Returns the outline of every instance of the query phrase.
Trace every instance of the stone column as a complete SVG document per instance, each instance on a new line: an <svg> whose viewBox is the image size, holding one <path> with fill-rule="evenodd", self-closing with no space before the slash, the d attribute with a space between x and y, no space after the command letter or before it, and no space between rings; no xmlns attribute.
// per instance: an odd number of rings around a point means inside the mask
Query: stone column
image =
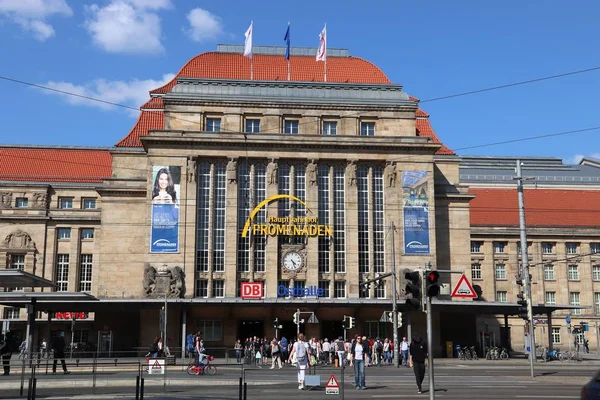
<svg viewBox="0 0 600 400"><path fill-rule="evenodd" d="M212 216L209 218L208 241L208 280L207 289L208 293L208 297L212 297L213 277L214 279L213 273L214 269L213 265L213 261L214 225L214 219ZM214 205L214 190L213 190L215 178L215 167L214 162L211 162L210 167L210 178L211 190L209 190L209 206L211 210Z"/></svg>
<svg viewBox="0 0 600 400"><path fill-rule="evenodd" d="M345 211L346 257L346 274L336 274L336 280L346 280L346 297L359 297L359 289L358 285L359 281L358 264L358 211L357 213L358 205L357 199L358 195L356 181L357 160L349 160L346 166L346 174L345 197L346 198Z"/></svg>
<svg viewBox="0 0 600 400"><path fill-rule="evenodd" d="M69 269L68 290L74 292L78 291L78 286L80 271L80 251L81 245L80 234L80 230L77 226L71 229L71 235L69 255Z"/></svg>
<svg viewBox="0 0 600 400"><path fill-rule="evenodd" d="M232 159L228 162L226 181L227 186L226 195L225 235L226 236L225 243L225 297L235 297L237 292L237 263L238 215L238 192L237 171L237 159ZM234 172L230 168L236 168Z"/></svg>
<svg viewBox="0 0 600 400"><path fill-rule="evenodd" d="M391 260L387 259L392 255L392 245L395 245L395 256L397 280L397 297L400 298L404 297L403 287L404 277L402 273L403 267L401 261L401 256L404 252L404 241L402 191L402 172L399 164L397 164L395 185L389 186L385 174L384 175L383 191L384 213L384 219L385 255L385 265L388 269L391 264ZM389 230L393 222L395 229L394 235L395 243L392 243ZM386 282L386 287L390 289L386 291L386 298L391 299L391 285Z"/></svg>
<svg viewBox="0 0 600 400"><path fill-rule="evenodd" d="M266 287L265 297L273 298L277 298L277 288L280 266L278 263L278 240L277 236L266 236L266 271L265 273ZM277 171L274 167L278 167L278 160L274 159L268 162L266 177L266 197L268 198L278 194ZM270 216L276 217L278 212L277 202L273 202L266 206L267 212L267 221Z"/></svg>
<svg viewBox="0 0 600 400"><path fill-rule="evenodd" d="M316 183L317 178L316 178L318 167L315 160L312 160L307 168L306 175L306 202L308 206L315 214L311 214L307 209L306 218L318 217L318 186ZM317 236L307 238L307 260L306 265L307 287L314 285L318 287L319 276L318 273L318 236ZM311 164L315 164L314 177L313 174ZM322 224L319 220L317 223Z"/></svg>
<svg viewBox="0 0 600 400"><path fill-rule="evenodd" d="M373 279L375 276L374 254L375 256L374 247L374 219L373 196L373 174L372 167L369 167L368 172L367 178L369 195L368 198L368 232L369 254L369 279ZM369 289L369 298L376 298L376 288L377 284L372 284Z"/></svg>

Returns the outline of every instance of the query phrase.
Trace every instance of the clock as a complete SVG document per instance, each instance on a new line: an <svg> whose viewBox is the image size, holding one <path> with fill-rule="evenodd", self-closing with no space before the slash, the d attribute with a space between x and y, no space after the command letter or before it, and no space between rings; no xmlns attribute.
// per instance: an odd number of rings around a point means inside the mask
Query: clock
<svg viewBox="0 0 600 400"><path fill-rule="evenodd" d="M290 271L296 271L300 269L303 265L303 257L299 252L295 251L288 251L284 256L282 261L284 268Z"/></svg>

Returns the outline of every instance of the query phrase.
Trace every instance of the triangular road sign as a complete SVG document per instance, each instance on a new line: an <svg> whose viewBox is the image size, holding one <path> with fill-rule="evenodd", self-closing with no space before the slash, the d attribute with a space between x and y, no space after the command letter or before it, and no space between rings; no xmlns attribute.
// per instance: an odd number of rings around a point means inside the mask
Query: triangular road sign
<svg viewBox="0 0 600 400"><path fill-rule="evenodd" d="M319 321L314 313L309 317L308 322L309 323L319 323Z"/></svg>
<svg viewBox="0 0 600 400"><path fill-rule="evenodd" d="M327 388L339 388L339 384L335 376L336 375L331 375L326 385Z"/></svg>
<svg viewBox="0 0 600 400"><path fill-rule="evenodd" d="M453 291L452 292L451 297L460 298L469 298L473 299L478 297L473 288L467 277L463 274L458 281Z"/></svg>
<svg viewBox="0 0 600 400"><path fill-rule="evenodd" d="M157 369L155 370L160 370L162 369L162 365L160 364L158 360L155 360L154 365L153 363L152 368L153 370Z"/></svg>

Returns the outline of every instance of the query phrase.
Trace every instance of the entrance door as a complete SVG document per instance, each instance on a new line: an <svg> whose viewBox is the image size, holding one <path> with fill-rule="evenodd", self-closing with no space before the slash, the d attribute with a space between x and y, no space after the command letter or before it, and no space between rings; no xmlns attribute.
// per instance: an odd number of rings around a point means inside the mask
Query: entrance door
<svg viewBox="0 0 600 400"><path fill-rule="evenodd" d="M265 334L264 327L264 320L243 320L239 322L238 337L243 343L246 338L251 337L257 336L259 338L263 338Z"/></svg>
<svg viewBox="0 0 600 400"><path fill-rule="evenodd" d="M339 337L343 337L342 321L323 321L322 323L321 338L328 338L330 342L331 342Z"/></svg>

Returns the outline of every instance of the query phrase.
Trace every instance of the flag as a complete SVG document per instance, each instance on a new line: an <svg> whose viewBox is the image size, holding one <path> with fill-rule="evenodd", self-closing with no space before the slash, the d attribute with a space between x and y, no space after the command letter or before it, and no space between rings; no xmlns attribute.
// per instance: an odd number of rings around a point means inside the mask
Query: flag
<svg viewBox="0 0 600 400"><path fill-rule="evenodd" d="M319 35L319 44L316 56L316 61L326 61L326 47L327 49L326 40L326 24L325 26Z"/></svg>
<svg viewBox="0 0 600 400"><path fill-rule="evenodd" d="M286 51L285 56L286 60L289 60L290 58L290 25L288 22L288 26L284 37L284 41L286 42Z"/></svg>
<svg viewBox="0 0 600 400"><path fill-rule="evenodd" d="M245 33L245 37L244 56L251 58L252 58L252 41L253 25L253 21L251 21L251 23L248 29Z"/></svg>

